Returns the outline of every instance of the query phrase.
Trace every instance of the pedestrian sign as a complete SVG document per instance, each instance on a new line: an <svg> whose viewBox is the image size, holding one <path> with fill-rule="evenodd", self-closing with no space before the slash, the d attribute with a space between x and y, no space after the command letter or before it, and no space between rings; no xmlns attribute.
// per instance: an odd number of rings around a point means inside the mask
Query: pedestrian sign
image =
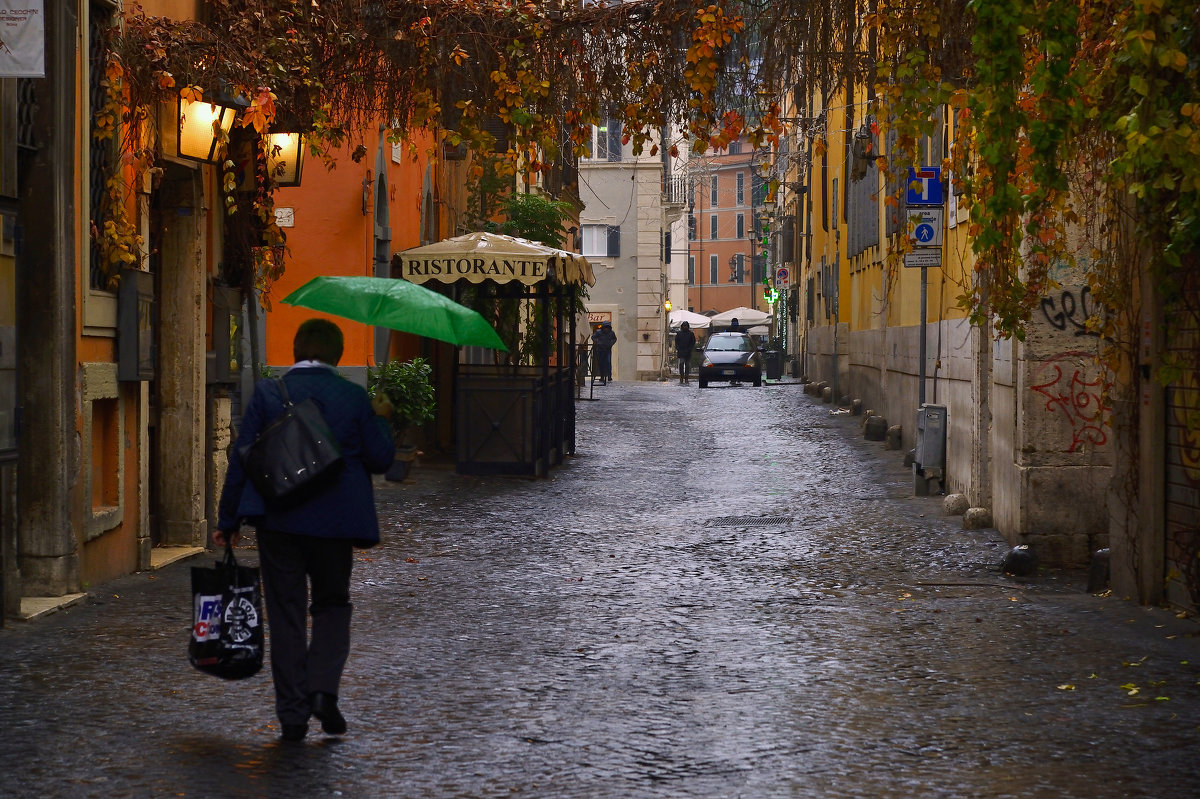
<svg viewBox="0 0 1200 799"><path fill-rule="evenodd" d="M908 209L908 215L910 228L909 237L913 247L941 247L943 238L942 231L943 211L941 207L918 207Z"/></svg>
<svg viewBox="0 0 1200 799"><path fill-rule="evenodd" d="M926 166L919 169L910 167L908 171L909 181L906 196L907 205L932 205L941 206L943 202L943 195L941 179L941 167Z"/></svg>

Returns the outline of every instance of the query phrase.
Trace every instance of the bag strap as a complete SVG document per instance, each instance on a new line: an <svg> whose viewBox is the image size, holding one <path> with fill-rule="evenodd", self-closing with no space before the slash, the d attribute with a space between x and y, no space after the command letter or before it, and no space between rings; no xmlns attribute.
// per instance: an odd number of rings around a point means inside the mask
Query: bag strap
<svg viewBox="0 0 1200 799"><path fill-rule="evenodd" d="M286 384L282 376L273 378L276 382L279 390L284 407L292 405L286 386Z"/></svg>

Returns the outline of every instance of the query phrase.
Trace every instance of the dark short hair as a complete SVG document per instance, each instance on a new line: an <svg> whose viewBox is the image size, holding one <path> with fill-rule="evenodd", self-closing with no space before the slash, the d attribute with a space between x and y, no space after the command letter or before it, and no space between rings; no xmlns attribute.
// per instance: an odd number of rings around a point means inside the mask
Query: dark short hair
<svg viewBox="0 0 1200 799"><path fill-rule="evenodd" d="M343 352L344 342L342 331L334 322L325 319L315 318L303 322L296 332L293 343L293 354L296 361L315 360L334 365L339 362Z"/></svg>

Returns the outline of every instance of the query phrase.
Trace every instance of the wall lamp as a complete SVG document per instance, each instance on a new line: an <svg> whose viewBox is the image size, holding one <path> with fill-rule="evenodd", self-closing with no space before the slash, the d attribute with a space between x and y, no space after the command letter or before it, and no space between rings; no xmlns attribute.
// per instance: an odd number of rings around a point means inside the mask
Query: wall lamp
<svg viewBox="0 0 1200 799"><path fill-rule="evenodd" d="M303 133L280 132L267 134L263 143L266 149L268 171L276 186L281 187L295 187L300 185L304 156L305 145Z"/></svg>
<svg viewBox="0 0 1200 799"><path fill-rule="evenodd" d="M203 100L193 101L185 99L181 96L178 100L176 134L176 153L180 158L212 163L218 160L221 141L228 139L239 109L235 104L220 102L214 104Z"/></svg>

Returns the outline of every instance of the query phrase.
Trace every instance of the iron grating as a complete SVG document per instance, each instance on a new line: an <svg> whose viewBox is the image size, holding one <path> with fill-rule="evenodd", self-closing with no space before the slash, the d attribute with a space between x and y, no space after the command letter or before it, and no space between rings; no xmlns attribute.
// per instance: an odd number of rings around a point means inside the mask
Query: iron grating
<svg viewBox="0 0 1200 799"><path fill-rule="evenodd" d="M709 519L705 526L714 527L759 527L782 526L792 522L793 516L728 516Z"/></svg>

